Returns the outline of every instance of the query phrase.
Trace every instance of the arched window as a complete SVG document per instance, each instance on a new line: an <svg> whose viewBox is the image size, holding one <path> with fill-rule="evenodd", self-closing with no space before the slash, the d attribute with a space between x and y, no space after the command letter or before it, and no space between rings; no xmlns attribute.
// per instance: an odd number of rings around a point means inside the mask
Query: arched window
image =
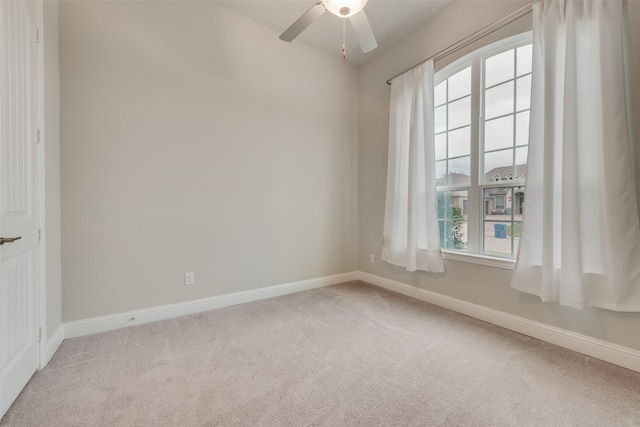
<svg viewBox="0 0 640 427"><path fill-rule="evenodd" d="M532 67L531 31L492 43L457 60L436 73L434 93L435 101L435 163L438 194L438 214L442 249L513 258L517 254L522 218L522 207L517 204L521 196L516 197L516 189L524 186L526 171ZM487 210L487 201L494 205Z"/></svg>

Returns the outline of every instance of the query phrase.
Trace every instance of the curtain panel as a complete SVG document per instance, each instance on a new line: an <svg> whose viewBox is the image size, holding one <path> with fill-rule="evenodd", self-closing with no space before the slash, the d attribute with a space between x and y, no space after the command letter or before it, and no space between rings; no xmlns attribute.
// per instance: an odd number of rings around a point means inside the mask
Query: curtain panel
<svg viewBox="0 0 640 427"><path fill-rule="evenodd" d="M626 43L625 4L619 0L547 0L534 4L533 51L533 74L529 149L523 223L518 260L511 286L521 291L540 296L542 300L578 308L593 306L619 311L640 311L640 230L634 180L632 125L629 114L630 96Z"/></svg>
<svg viewBox="0 0 640 427"><path fill-rule="evenodd" d="M434 114L434 60L430 60L393 79L391 86L389 147L386 198L382 251L381 259L394 265L405 267L407 271L421 270L431 272L444 272L437 218L437 203L435 169Z"/></svg>

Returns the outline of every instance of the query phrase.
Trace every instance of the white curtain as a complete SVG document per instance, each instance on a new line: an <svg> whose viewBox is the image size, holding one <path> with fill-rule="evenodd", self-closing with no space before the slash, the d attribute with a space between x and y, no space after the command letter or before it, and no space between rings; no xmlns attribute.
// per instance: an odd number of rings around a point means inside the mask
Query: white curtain
<svg viewBox="0 0 640 427"><path fill-rule="evenodd" d="M640 311L640 232L634 180L631 122L628 105L630 94L627 74L625 8L621 0L547 0L534 5L533 73L529 152L523 224L519 256L511 287L540 296L542 300L579 308L593 306L619 311Z"/></svg>
<svg viewBox="0 0 640 427"><path fill-rule="evenodd" d="M445 272L442 259L437 218L437 203L435 174L434 121L434 62L430 60L394 79L391 85L390 124L387 187L382 250L382 259L394 265L405 267L407 271L422 270L432 272Z"/></svg>

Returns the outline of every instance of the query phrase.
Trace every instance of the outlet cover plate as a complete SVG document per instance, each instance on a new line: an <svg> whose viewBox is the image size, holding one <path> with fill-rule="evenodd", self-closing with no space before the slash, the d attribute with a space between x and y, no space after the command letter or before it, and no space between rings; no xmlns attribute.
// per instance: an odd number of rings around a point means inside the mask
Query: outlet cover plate
<svg viewBox="0 0 640 427"><path fill-rule="evenodd" d="M187 272L189 273L185 273L185 285L194 285L195 283L195 273L193 272Z"/></svg>

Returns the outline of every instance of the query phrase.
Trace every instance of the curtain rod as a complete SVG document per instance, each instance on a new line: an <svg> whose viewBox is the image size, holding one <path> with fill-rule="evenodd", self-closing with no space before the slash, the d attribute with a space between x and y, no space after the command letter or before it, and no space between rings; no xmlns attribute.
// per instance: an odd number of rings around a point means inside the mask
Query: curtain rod
<svg viewBox="0 0 640 427"><path fill-rule="evenodd" d="M502 28L512 22L530 13L533 9L533 5L540 0L534 0L524 6L472 34L464 39L446 48L424 60L401 72L388 79L386 82L389 86L392 80L416 67L421 64L431 59L435 61L439 60L457 51Z"/></svg>

